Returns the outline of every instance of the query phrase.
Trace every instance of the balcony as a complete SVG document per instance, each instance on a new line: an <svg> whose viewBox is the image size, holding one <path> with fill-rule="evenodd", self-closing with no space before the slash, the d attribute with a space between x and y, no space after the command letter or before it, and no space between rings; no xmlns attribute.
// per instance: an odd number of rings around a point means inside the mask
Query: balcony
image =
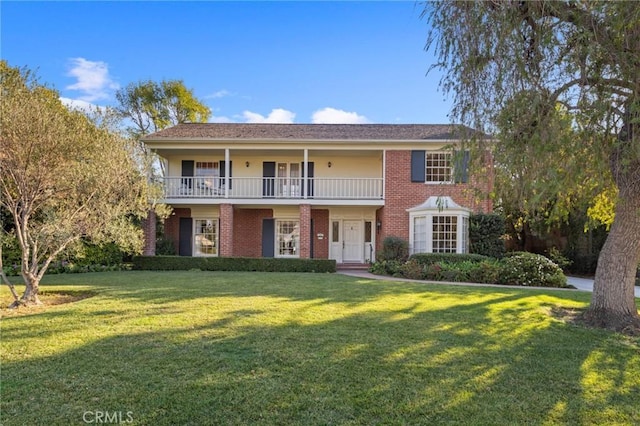
<svg viewBox="0 0 640 426"><path fill-rule="evenodd" d="M383 200L383 178L309 178L306 182L306 196L304 192L304 180L300 178L248 177L229 177L228 188L224 178L214 177L166 177L161 180L164 188L164 196L166 200L186 199L193 200L237 199L250 200L298 200L302 199L325 200Z"/></svg>

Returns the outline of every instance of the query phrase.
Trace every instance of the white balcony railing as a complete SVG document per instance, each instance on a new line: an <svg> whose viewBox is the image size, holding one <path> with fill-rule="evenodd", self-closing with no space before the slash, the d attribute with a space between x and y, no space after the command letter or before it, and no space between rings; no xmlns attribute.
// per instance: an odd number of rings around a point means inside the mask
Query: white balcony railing
<svg viewBox="0 0 640 426"><path fill-rule="evenodd" d="M305 198L303 190L304 183L302 178L263 178L233 177L228 179L228 190L225 178L211 177L164 177L162 181L164 188L165 199L184 198L226 198L249 199L274 198L279 199L296 199L309 198L314 199L379 200L383 198L383 178L308 178L307 183L307 193Z"/></svg>

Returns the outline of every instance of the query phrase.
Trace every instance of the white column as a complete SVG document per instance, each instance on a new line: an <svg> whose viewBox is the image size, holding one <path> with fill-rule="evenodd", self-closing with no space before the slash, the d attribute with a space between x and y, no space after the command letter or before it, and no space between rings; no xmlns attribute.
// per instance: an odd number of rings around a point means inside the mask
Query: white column
<svg viewBox="0 0 640 426"><path fill-rule="evenodd" d="M382 198L384 201L385 197L385 192L386 172L386 150L387 149L383 150L382 169Z"/></svg>
<svg viewBox="0 0 640 426"><path fill-rule="evenodd" d="M229 148L225 148L225 162L226 168L225 166L224 180L225 184L224 188L225 194L225 198L229 198L229 189L230 183L229 179L230 165L230 152Z"/></svg>
<svg viewBox="0 0 640 426"><path fill-rule="evenodd" d="M308 193L307 189L308 185L308 149L304 149L303 170L303 188L302 186L303 194L303 198L306 199Z"/></svg>

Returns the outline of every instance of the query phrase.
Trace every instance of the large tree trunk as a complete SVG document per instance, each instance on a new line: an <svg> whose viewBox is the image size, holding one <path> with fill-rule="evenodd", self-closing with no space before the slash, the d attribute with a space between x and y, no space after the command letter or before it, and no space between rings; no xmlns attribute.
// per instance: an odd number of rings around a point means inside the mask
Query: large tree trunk
<svg viewBox="0 0 640 426"><path fill-rule="evenodd" d="M586 321L592 326L634 333L640 333L640 319L634 295L635 278L640 258L640 189L638 184L631 183L631 188L621 189L615 212L615 220L599 257L591 303L590 307L585 314Z"/></svg>
<svg viewBox="0 0 640 426"><path fill-rule="evenodd" d="M38 292L39 294L39 285L40 279L32 274L28 274L23 273L23 278L25 282L25 290L23 294L20 299L13 302L10 306L10 308L16 308L22 306L27 306L42 305L42 303L39 299Z"/></svg>

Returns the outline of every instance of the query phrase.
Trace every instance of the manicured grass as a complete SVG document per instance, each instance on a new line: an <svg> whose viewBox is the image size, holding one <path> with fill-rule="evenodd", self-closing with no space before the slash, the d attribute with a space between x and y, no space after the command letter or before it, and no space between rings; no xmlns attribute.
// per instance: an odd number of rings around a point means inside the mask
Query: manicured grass
<svg viewBox="0 0 640 426"><path fill-rule="evenodd" d="M129 272L47 276L44 291L95 293L93 297L20 315L3 312L1 342L1 422L4 426L34 424L60 425L83 424L83 413L108 412L142 425L265 424L293 425L340 424L360 425L381 424L640 424L640 340L612 333L573 326L550 314L560 308L583 308L591 295L574 291L451 286L366 280L330 274L206 272ZM6 287L0 292L3 302L9 301Z"/></svg>

